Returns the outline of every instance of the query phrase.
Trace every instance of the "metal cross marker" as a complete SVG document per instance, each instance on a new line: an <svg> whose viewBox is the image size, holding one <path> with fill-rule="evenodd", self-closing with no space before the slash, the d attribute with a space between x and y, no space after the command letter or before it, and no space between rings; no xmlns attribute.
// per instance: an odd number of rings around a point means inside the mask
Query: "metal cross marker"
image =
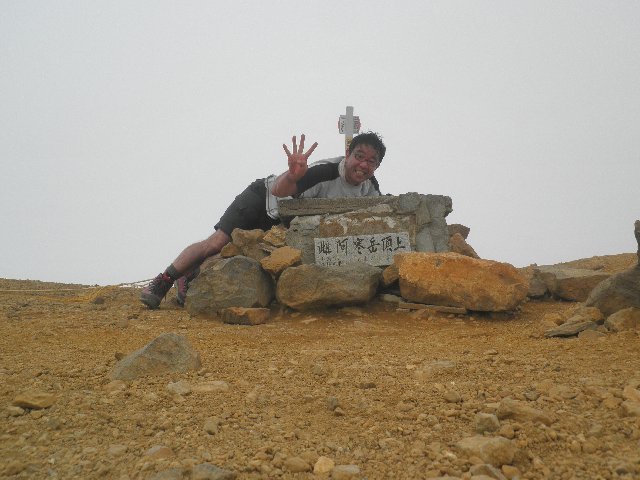
<svg viewBox="0 0 640 480"><path fill-rule="evenodd" d="M354 133L359 133L360 127L361 126L359 117L353 115L354 108L351 106L346 106L346 115L340 115L339 119L338 124L339 133L345 135L345 152L347 151L350 144L353 138Z"/></svg>

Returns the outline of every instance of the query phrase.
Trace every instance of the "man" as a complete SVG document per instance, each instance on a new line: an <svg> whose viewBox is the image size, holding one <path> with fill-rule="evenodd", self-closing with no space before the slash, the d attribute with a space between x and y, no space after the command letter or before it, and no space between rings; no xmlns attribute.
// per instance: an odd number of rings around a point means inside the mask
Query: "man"
<svg viewBox="0 0 640 480"><path fill-rule="evenodd" d="M374 174L386 152L386 147L377 133L369 132L354 137L343 157L321 160L309 166L308 159L317 146L317 142L304 152L305 135L301 135L299 147L296 136L292 138L293 150L282 144L288 159L288 170L280 175L256 180L239 195L235 199L215 226L215 232L205 240L193 244L184 249L167 269L156 277L142 291L140 300L151 309L157 308L172 286L176 285L178 304L184 305L189 281L196 276L199 265L207 258L218 253L231 239L231 232L236 228L248 230L257 228L267 230L280 222L277 210L277 197L334 198L347 197L380 196L380 190Z"/></svg>

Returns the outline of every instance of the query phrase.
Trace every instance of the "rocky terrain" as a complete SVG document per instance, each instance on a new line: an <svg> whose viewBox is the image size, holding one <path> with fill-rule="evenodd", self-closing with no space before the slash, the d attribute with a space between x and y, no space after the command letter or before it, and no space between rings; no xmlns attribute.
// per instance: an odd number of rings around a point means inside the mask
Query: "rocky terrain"
<svg viewBox="0 0 640 480"><path fill-rule="evenodd" d="M581 305L545 297L524 302L514 313L454 314L405 311L377 299L367 305L300 313L272 306L269 322L254 326L228 325L215 318L192 316L169 298L153 312L138 304L138 288L88 288L31 281L0 280L0 383L0 477L13 479L50 478L176 479L345 478L576 479L640 478L640 338L638 330L608 331L603 325L570 338L546 338L544 332L570 317ZM200 369L127 381L112 379L116 361L169 331L181 335L200 356ZM626 269L637 260L635 254L581 260L574 266L613 273Z"/></svg>

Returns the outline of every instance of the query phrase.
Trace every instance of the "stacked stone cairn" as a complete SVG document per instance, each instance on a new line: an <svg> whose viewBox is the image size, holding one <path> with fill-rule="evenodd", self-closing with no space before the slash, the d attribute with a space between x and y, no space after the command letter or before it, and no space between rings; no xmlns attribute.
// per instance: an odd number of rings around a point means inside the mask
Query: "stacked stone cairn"
<svg viewBox="0 0 640 480"><path fill-rule="evenodd" d="M227 323L253 325L266 322L274 299L283 308L306 310L367 304L375 298L398 303L398 308L451 313L514 311L527 297L530 286L525 275L509 264L481 259L466 241L470 229L462 225L447 225L445 218L452 210L450 198L436 195L405 194L397 197L387 196L374 199L294 200L279 206L289 228L279 225L266 232L258 230L232 232L232 241L216 256L206 260L197 279L193 281L187 295L186 307L191 315L220 318ZM411 248L392 255L386 265L355 262L333 265L316 264L313 241L317 238L345 238L350 235L401 234L408 238Z"/></svg>

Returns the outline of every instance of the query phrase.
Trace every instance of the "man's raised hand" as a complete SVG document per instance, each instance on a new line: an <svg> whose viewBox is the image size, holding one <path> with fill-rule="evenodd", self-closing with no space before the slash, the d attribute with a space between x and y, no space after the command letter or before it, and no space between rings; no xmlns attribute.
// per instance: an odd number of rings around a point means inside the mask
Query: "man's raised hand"
<svg viewBox="0 0 640 480"><path fill-rule="evenodd" d="M296 182L302 178L308 169L307 162L309 157L318 145L316 141L307 152L304 152L305 135L303 133L300 137L300 144L298 147L296 136L292 136L292 141L293 147L291 152L285 143L283 146L288 158L288 171L290 180Z"/></svg>

